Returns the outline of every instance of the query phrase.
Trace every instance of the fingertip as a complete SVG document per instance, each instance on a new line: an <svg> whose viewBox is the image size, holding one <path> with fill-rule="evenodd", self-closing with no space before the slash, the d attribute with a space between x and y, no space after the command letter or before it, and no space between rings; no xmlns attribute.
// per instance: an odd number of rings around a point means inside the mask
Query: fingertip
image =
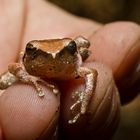
<svg viewBox="0 0 140 140"><path fill-rule="evenodd" d="M140 27L138 24L131 22L115 22L113 23L107 24L98 30L91 40L91 49L93 53L90 58L89 60L93 61L94 60L101 62L109 66L112 70L116 80L118 80L122 79L129 73L130 73L139 59L138 60L140 53L140 48L139 46L140 42L139 37L140 39Z"/></svg>
<svg viewBox="0 0 140 140"><path fill-rule="evenodd" d="M4 135L6 139L33 139L43 137L44 134L46 138L47 137L51 137L52 134L53 136L53 131L55 131L55 128L57 124L59 113L59 94L58 96L54 95L53 94L51 90L44 87L42 87L45 92L45 96L40 98L36 93L35 89L32 86L28 85L19 84L15 84L9 88L1 95L0 102L1 111L0 115L1 123L3 129Z"/></svg>
<svg viewBox="0 0 140 140"><path fill-rule="evenodd" d="M113 74L114 78L119 90L121 98L121 103L125 103L132 100L138 94L140 90L139 86L140 76L139 72L140 50L140 27L138 24L131 22L115 22L113 23L107 24L98 30L95 34L91 40L91 49L93 53L89 59L89 61L95 61L101 62L105 64L112 69Z"/></svg>

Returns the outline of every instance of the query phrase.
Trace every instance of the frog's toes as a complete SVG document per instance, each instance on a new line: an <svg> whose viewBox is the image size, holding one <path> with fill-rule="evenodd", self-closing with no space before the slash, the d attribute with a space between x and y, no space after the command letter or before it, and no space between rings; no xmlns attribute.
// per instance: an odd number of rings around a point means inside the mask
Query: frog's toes
<svg viewBox="0 0 140 140"><path fill-rule="evenodd" d="M6 72L1 75L0 76L0 89L3 90L7 88L17 81L17 78L12 74L8 72Z"/></svg>

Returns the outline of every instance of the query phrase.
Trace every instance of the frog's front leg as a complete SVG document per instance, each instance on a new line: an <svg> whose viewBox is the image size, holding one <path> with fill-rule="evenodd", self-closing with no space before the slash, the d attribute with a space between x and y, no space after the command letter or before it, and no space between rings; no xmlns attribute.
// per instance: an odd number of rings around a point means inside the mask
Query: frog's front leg
<svg viewBox="0 0 140 140"><path fill-rule="evenodd" d="M72 112L79 104L81 105L80 110L80 112L71 120L69 120L69 122L70 124L75 123L80 116L81 115L86 113L87 109L88 106L91 98L96 86L97 76L97 71L94 69L89 69L84 67L80 67L78 70L78 73L80 77L84 77L85 79L85 90L81 92L75 92L73 96L73 98L77 98L78 96L78 100L72 105L70 109L71 109Z"/></svg>
<svg viewBox="0 0 140 140"><path fill-rule="evenodd" d="M44 93L40 87L37 82L40 81L37 77L32 76L27 73L22 63L13 63L9 65L8 68L9 72L15 76L18 80L18 81L22 81L21 82L30 84L34 85L35 89L36 88L38 96L44 96Z"/></svg>
<svg viewBox="0 0 140 140"><path fill-rule="evenodd" d="M57 94L59 91L58 90L54 85L50 84L43 80L38 77L33 76L28 74L25 69L23 65L24 64L18 63L12 63L14 64L10 64L8 67L9 72L14 75L17 79L19 81L24 82L22 83L32 84L35 88L37 92L38 96L42 97L43 96L45 95L43 91L43 90L38 83L39 82L40 82L44 83L47 87L51 88L54 94Z"/></svg>
<svg viewBox="0 0 140 140"><path fill-rule="evenodd" d="M17 77L11 73L9 71L9 70L5 72L0 75L0 90L2 90L6 89L10 86L18 81ZM21 65L22 67L22 61L24 53L25 52L21 51L19 57L20 55L18 62L19 60L19 62ZM16 67L16 65L18 63L14 63Z"/></svg>

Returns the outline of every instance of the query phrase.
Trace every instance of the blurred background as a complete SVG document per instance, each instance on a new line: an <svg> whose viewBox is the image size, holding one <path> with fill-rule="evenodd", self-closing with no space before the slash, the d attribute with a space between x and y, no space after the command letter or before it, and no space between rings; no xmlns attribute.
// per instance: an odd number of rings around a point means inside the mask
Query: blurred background
<svg viewBox="0 0 140 140"><path fill-rule="evenodd" d="M53 3L54 3L59 6L68 11L79 16L86 17L97 21L103 23L107 23L115 21L119 21L123 20L127 21L131 21L135 22L139 24L140 22L140 0L48 0ZM122 106L121 109L121 119L120 124L116 133L113 138L113 140L140 140L140 95L138 95L134 100L127 104Z"/></svg>
<svg viewBox="0 0 140 140"><path fill-rule="evenodd" d="M140 23L140 1L138 0L48 0L56 4L70 12L80 16L82 16L104 23L106 23L118 20L130 20L135 22Z"/></svg>
<svg viewBox="0 0 140 140"><path fill-rule="evenodd" d="M140 95L138 95L135 99L128 104L121 107L121 119L120 124L116 133L114 136L113 140L140 140Z"/></svg>

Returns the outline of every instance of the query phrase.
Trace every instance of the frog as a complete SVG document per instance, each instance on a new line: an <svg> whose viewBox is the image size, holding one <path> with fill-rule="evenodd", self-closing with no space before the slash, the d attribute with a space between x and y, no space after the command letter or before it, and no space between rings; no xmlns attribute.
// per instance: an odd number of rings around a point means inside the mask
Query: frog
<svg viewBox="0 0 140 140"><path fill-rule="evenodd" d="M69 80L79 78L79 77L84 78L85 82L85 87L84 91L77 91L72 94L72 98L76 98L76 102L70 107L70 111L73 112L80 104L80 109L76 115L74 115L74 117L68 121L69 124L73 124L77 122L78 118L82 115L86 114L88 107L90 101L92 96L95 91L97 78L98 73L96 69L93 69L82 66L83 63L90 55L91 54L89 50L90 44L89 40L82 36L78 36L73 39L71 38L46 39L42 40L33 40L28 42L26 46L24 51L21 53L20 57L19 62L15 63L12 63L8 65L8 71L4 73L0 76L0 89L5 89L12 85L14 83L18 81L20 81L24 83L33 85L35 88L38 96L41 97L45 96L45 94L43 90L39 84L39 82L43 82L47 86L51 88L54 94L58 94L59 93L59 89L54 85L46 82L44 79L51 80L56 81L54 80L60 81Z"/></svg>

